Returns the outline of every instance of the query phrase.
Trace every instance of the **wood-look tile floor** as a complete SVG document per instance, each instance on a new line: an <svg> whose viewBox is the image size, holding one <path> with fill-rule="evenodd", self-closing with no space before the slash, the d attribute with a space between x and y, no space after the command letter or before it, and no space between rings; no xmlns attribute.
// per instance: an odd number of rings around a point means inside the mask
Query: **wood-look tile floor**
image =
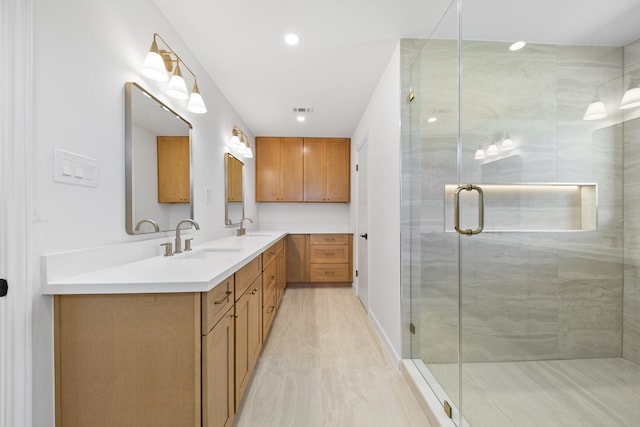
<svg viewBox="0 0 640 427"><path fill-rule="evenodd" d="M258 362L235 423L236 427L312 427L316 426L375 427L431 427L405 380L388 357L363 307L350 288L288 288L283 297L282 303Z"/></svg>

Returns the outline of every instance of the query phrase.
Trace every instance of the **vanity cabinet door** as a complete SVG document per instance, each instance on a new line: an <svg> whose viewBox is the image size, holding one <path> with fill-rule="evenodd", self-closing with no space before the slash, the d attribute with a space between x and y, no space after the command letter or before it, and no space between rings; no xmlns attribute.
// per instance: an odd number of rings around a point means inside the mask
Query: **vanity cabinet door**
<svg viewBox="0 0 640 427"><path fill-rule="evenodd" d="M201 309L200 293L161 294L77 295L60 295L55 298L56 427L168 426L201 426Z"/></svg>
<svg viewBox="0 0 640 427"><path fill-rule="evenodd" d="M287 242L286 246L287 250L286 257L287 261L286 268L286 281L290 283L294 283L309 282L309 264L308 260L309 240L309 235L303 234L291 235L286 236Z"/></svg>
<svg viewBox="0 0 640 427"><path fill-rule="evenodd" d="M157 161L158 183L158 203L190 203L190 159L189 136L157 136Z"/></svg>
<svg viewBox="0 0 640 427"><path fill-rule="evenodd" d="M231 427L235 415L234 377L234 310L232 309L225 313L221 319L208 334L202 337L202 401L203 427Z"/></svg>
<svg viewBox="0 0 640 427"><path fill-rule="evenodd" d="M260 353L262 346L262 276L259 276L251 285L235 304L235 382L236 386L235 391L235 410L237 411L245 391L253 369Z"/></svg>

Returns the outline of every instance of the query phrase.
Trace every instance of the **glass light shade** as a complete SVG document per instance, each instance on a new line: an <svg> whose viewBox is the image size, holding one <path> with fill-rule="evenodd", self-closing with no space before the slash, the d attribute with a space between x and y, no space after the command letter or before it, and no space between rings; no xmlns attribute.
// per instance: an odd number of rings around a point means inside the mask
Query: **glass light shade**
<svg viewBox="0 0 640 427"><path fill-rule="evenodd" d="M189 96L184 79L181 72L179 63L177 63L173 75L169 81L166 91L168 95L174 98L182 100L188 100Z"/></svg>
<svg viewBox="0 0 640 427"><path fill-rule="evenodd" d="M167 70L163 59L159 53L153 51L149 51L146 56L141 71L143 75L153 80L158 81L166 81L169 79Z"/></svg>
<svg viewBox="0 0 640 427"><path fill-rule="evenodd" d="M202 97L199 93L194 91L190 94L188 105L188 111L198 114L203 114L207 112L207 110Z"/></svg>
<svg viewBox="0 0 640 427"><path fill-rule="evenodd" d="M238 148L240 145L240 140L238 136L237 135L233 135L230 140L229 143L230 146L236 148Z"/></svg>
<svg viewBox="0 0 640 427"><path fill-rule="evenodd" d="M246 158L252 158L254 157L252 151L250 147L246 147L246 149L243 153L243 156Z"/></svg>
<svg viewBox="0 0 640 427"><path fill-rule="evenodd" d="M479 146L475 154L474 159L479 160L485 159L486 157L485 151L483 150L481 146Z"/></svg>
<svg viewBox="0 0 640 427"><path fill-rule="evenodd" d="M583 117L583 120L588 121L593 120L597 120L603 118L607 116L607 112L604 103L601 101L594 101L590 103Z"/></svg>
<svg viewBox="0 0 640 427"><path fill-rule="evenodd" d="M498 151L497 146L495 142L492 142L489 146L487 152L488 155L494 155L498 154Z"/></svg>
<svg viewBox="0 0 640 427"><path fill-rule="evenodd" d="M516 147L514 145L514 144L508 133L507 134L505 138L502 143L502 150L507 151L511 150Z"/></svg>
<svg viewBox="0 0 640 427"><path fill-rule="evenodd" d="M628 109L638 107L640 106L640 87L634 87L627 90L624 94L620 104L620 109Z"/></svg>

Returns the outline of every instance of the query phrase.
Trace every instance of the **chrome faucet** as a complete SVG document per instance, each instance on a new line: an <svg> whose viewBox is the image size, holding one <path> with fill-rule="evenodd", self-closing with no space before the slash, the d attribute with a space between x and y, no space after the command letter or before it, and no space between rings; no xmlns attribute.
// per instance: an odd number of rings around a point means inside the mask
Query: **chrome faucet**
<svg viewBox="0 0 640 427"><path fill-rule="evenodd" d="M195 227L196 231L200 229L198 223L191 219L185 219L181 221L177 225L176 229L176 233L175 244L174 253L182 253L181 243L180 232L181 229L180 226L185 223L188 223Z"/></svg>
<svg viewBox="0 0 640 427"><path fill-rule="evenodd" d="M240 221L240 226L238 230L237 231L237 236L242 236L246 234L246 230L243 225L244 220L248 220L250 223L254 223L253 222L250 218L246 217L243 217Z"/></svg>
<svg viewBox="0 0 640 427"><path fill-rule="evenodd" d="M155 221L151 219L144 219L140 221L136 224L135 231L140 231L141 226L145 223L147 223L151 224L154 228L155 232L159 232L159 226L156 221Z"/></svg>

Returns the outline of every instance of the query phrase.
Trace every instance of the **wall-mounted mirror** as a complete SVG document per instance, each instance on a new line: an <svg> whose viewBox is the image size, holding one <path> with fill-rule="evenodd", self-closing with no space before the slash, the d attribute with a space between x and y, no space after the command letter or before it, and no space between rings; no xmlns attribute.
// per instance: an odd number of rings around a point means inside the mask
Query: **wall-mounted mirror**
<svg viewBox="0 0 640 427"><path fill-rule="evenodd" d="M244 163L229 153L225 153L225 221L226 225L237 225L244 216L243 180L243 169Z"/></svg>
<svg viewBox="0 0 640 427"><path fill-rule="evenodd" d="M126 198L126 231L130 234L141 234L173 230L180 220L193 217L191 174L191 124L134 82L126 82L125 87L125 124Z"/></svg>

